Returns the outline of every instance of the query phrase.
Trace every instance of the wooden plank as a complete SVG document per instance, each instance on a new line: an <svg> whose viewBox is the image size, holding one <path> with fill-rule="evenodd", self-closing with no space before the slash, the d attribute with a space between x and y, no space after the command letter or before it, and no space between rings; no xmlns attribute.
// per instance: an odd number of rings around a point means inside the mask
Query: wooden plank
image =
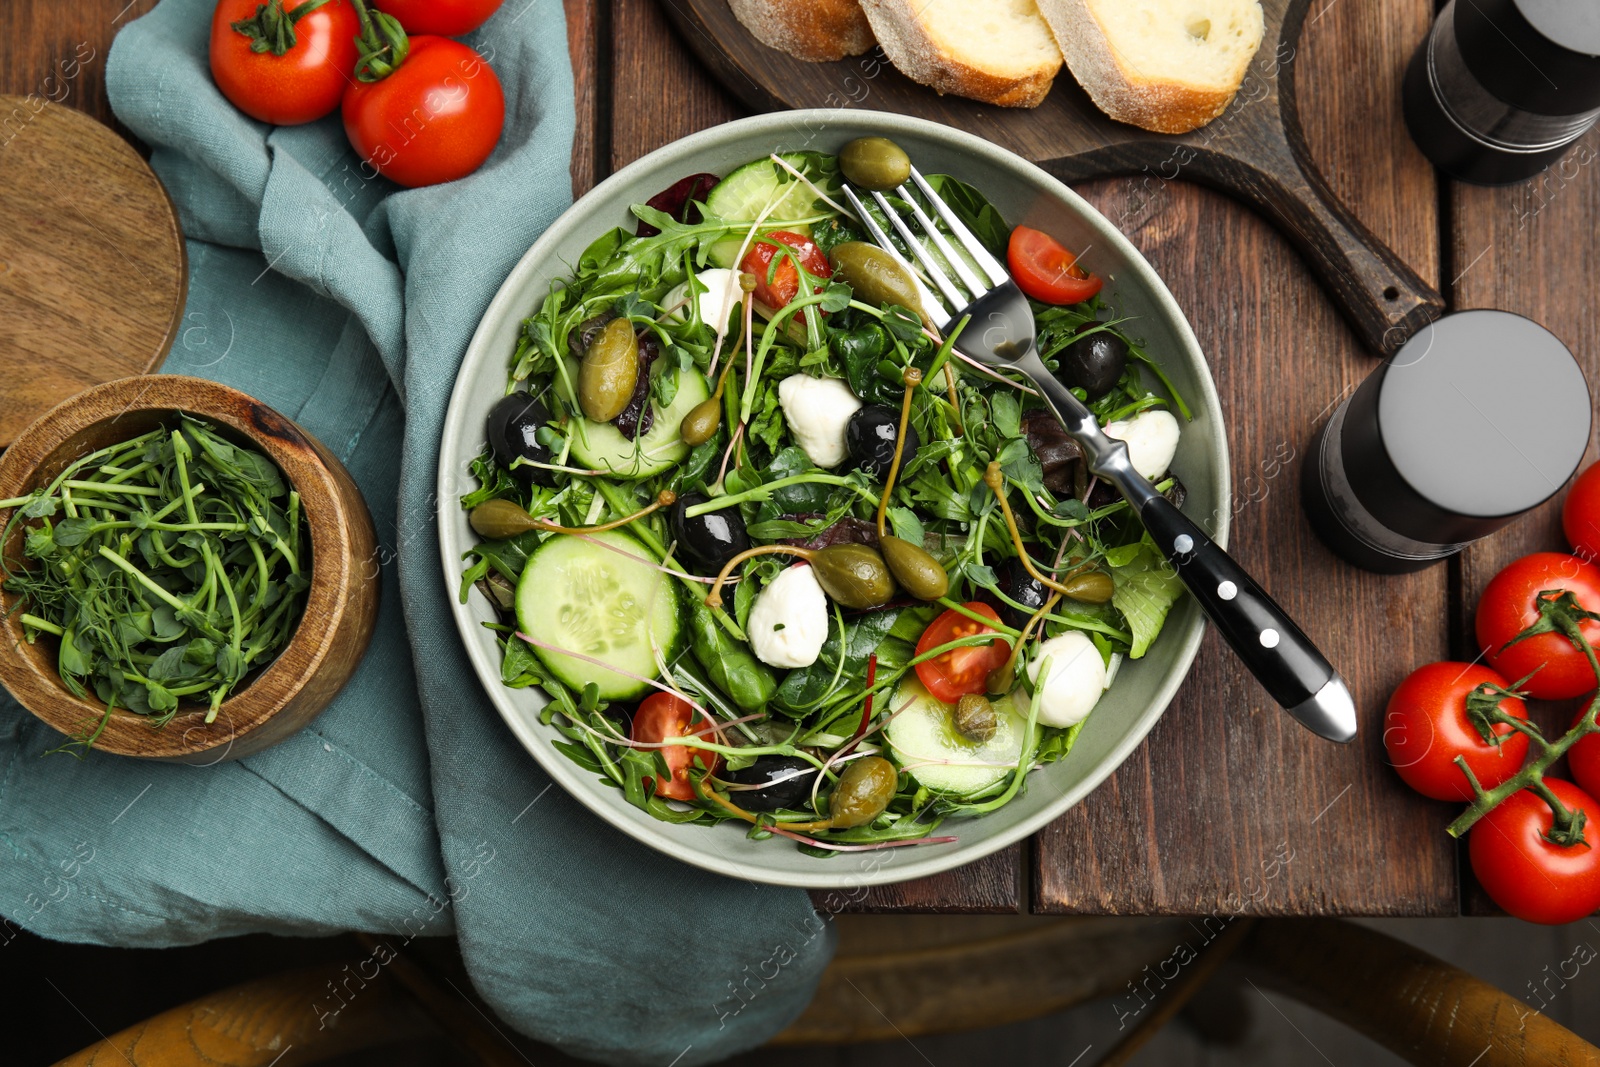
<svg viewBox="0 0 1600 1067"><path fill-rule="evenodd" d="M82 110L126 136L128 131L115 122L105 93L105 62L115 31L154 7L158 0L98 0L94 3L0 3L0 39L6 43L0 50L0 93L26 95L31 93L57 104Z"/></svg>
<svg viewBox="0 0 1600 1067"><path fill-rule="evenodd" d="M1364 574L1338 561L1313 538L1298 505L1299 454L1327 411L1375 367L1286 243L1260 220L1229 201L1189 185L1154 179L1096 183L1082 190L1129 233L1169 283L1210 355L1230 430L1236 505L1231 549L1277 596L1345 674L1362 712L1359 742L1342 749L1317 739L1280 712L1211 634L1183 691L1147 741L1099 791L1035 839L1034 908L1052 912L1306 914L1448 914L1457 907L1454 849L1442 835L1443 810L1408 793L1384 763L1380 724L1382 704L1409 666L1441 657L1446 652L1447 568L1400 578ZM1431 20L1428 0L1399 3L1335 3L1310 15L1295 58L1301 118L1324 175L1360 218L1426 278L1438 279L1436 189L1431 170L1404 133L1398 93L1405 62Z"/></svg>
<svg viewBox="0 0 1600 1067"><path fill-rule="evenodd" d="M570 58L574 75L576 123L571 166L573 198L583 196L602 176L603 163L609 156L608 93L602 97L602 89L609 89L605 59L610 53L599 44L608 37L609 5L593 0L564 0Z"/></svg>
<svg viewBox="0 0 1600 1067"><path fill-rule="evenodd" d="M1546 326L1571 349L1583 367L1593 393L1600 380L1600 320L1595 316L1592 279L1600 268L1600 166L1600 131L1592 131L1561 161L1528 183L1489 189L1450 182L1446 199L1451 238L1448 246L1451 306L1463 309L1489 307L1518 312ZM1479 651L1473 634L1472 611L1487 582L1508 562L1533 551L1567 551L1559 521L1564 493L1463 553L1458 564L1460 593L1455 620L1456 656L1471 660ZM1530 714L1551 737L1565 732L1579 701L1530 702ZM1472 914L1501 914L1468 874L1464 874L1463 909ZM1457 808L1442 804L1437 823L1442 828ZM1597 460L1594 440L1584 463ZM1555 775L1566 778L1565 764L1559 764ZM1468 870L1464 850L1461 867Z"/></svg>

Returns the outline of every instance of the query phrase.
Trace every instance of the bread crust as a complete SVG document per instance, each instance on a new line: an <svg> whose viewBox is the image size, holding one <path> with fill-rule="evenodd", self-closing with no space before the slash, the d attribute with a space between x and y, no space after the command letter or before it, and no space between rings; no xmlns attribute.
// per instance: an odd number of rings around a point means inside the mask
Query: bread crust
<svg viewBox="0 0 1600 1067"><path fill-rule="evenodd" d="M942 52L929 36L916 16L922 4L906 0L859 0L880 45L894 66L913 80L943 93L949 93L1000 106L1026 108L1037 107L1046 97L1061 66L1060 61L1020 78L1005 77L975 67Z"/></svg>
<svg viewBox="0 0 1600 1067"><path fill-rule="evenodd" d="M858 0L729 0L730 7L738 20L763 44L805 61L829 62L864 53L876 44L873 32Z"/></svg>
<svg viewBox="0 0 1600 1067"><path fill-rule="evenodd" d="M1113 119L1159 133L1172 134L1186 133L1205 125L1223 113L1238 93L1239 83L1227 89L1210 89L1169 78L1144 76L1123 66L1086 0L1036 0L1051 28L1069 69L1097 106Z"/></svg>

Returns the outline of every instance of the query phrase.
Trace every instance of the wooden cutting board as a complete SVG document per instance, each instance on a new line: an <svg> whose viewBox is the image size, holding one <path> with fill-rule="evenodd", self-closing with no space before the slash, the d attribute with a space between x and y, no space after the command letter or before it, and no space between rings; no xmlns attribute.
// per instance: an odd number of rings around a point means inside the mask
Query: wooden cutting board
<svg viewBox="0 0 1600 1067"><path fill-rule="evenodd" d="M147 373L162 363L178 332L188 276L182 233L169 197L149 166L121 136L79 111L35 96L0 96L0 372L0 449L8 445L24 427L49 408L88 387L112 379Z"/></svg>
<svg viewBox="0 0 1600 1067"><path fill-rule="evenodd" d="M1160 135L1112 121L1098 110L1064 67L1045 103L1033 110L1000 108L934 92L903 77L878 51L832 63L809 64L762 45L737 21L725 0L666 0L664 7L683 32L684 39L730 91L754 109L849 107L917 115L968 131L1014 151L1065 181L1117 175L1144 175L1143 196L1135 197L1126 220L1111 219L1126 230L1160 207L1162 186L1174 179L1195 180L1234 195L1264 213L1296 245L1364 342L1381 355L1392 354L1413 332L1442 313L1445 300L1343 206L1311 163L1297 116L1294 85L1296 48L1312 0L1261 0L1267 18L1265 40L1231 108L1207 126L1185 135ZM1219 250L1218 273L1227 274L1226 250Z"/></svg>

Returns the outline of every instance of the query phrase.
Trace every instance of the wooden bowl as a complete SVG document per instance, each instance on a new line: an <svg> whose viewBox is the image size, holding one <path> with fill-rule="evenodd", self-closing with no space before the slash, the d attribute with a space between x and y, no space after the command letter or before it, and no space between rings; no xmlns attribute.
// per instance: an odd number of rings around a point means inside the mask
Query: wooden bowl
<svg viewBox="0 0 1600 1067"><path fill-rule="evenodd" d="M98 751L168 761L207 764L248 756L290 736L321 712L355 671L374 629L380 590L375 532L362 496L343 465L315 439L290 420L237 390L210 381L180 376L152 375L126 378L90 388L53 408L24 430L0 459L0 499L21 498L45 484L81 455L144 433L181 411L205 419L238 444L252 446L273 460L300 495L311 538L311 583L302 617L288 645L221 705L214 723L205 723L206 708L183 706L166 726L153 730L145 716L117 709L93 746ZM80 734L105 716L105 705L92 696L81 700L67 689L56 672L56 644L42 635L32 646L25 641L14 597L0 590L0 682L30 712L66 735ZM21 523L0 550L14 567L22 558ZM0 529L10 519L11 509L0 509Z"/></svg>

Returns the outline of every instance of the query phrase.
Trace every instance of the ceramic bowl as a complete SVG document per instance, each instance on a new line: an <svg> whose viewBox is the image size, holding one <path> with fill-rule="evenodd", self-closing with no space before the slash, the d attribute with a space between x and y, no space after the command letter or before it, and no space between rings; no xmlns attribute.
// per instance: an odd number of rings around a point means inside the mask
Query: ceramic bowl
<svg viewBox="0 0 1600 1067"><path fill-rule="evenodd" d="M1064 184L1017 156L972 135L921 119L876 112L812 110L757 116L708 129L659 149L621 170L586 195L554 223L513 269L484 315L463 361L452 397L442 444L438 488L440 501L454 501L476 486L466 466L484 447L485 415L505 390L509 363L523 321L595 238L614 226L634 226L629 205L642 202L690 173L721 173L771 152L818 150L832 153L855 137L881 134L901 144L924 173L948 173L982 190L1009 222L1044 229L1073 249L1086 249L1085 265L1107 278L1107 294L1180 390L1195 415L1185 426L1173 469L1189 490L1184 509L1226 545L1230 495L1227 449L1216 390L1199 345L1172 295L1145 259L1105 218ZM682 861L751 881L814 888L859 887L924 877L958 867L1027 837L1083 799L1131 753L1159 718L1188 672L1202 636L1205 618L1190 597L1178 602L1158 640L1142 660L1126 663L1081 732L1068 757L1031 775L1024 795L983 818L946 821L938 833L958 836L956 843L813 858L776 839L750 841L739 825L671 825L656 820L551 747L560 735L537 720L545 699L537 690L511 690L500 683L500 655L493 634L480 624L495 617L487 600L475 590L464 605L457 601L463 555L476 539L461 508L440 507L443 574L461 636L478 677L510 730L554 780L614 827Z"/></svg>
<svg viewBox="0 0 1600 1067"><path fill-rule="evenodd" d="M375 626L379 592L375 533L365 503L347 471L321 444L290 420L240 391L209 381L171 374L119 379L76 394L30 424L0 458L0 499L17 499L45 485L78 457L170 422L180 411L208 421L234 442L266 454L299 493L311 540L311 585L301 619L288 645L221 704L214 722L206 723L206 708L181 705L177 716L156 730L139 714L117 709L93 745L98 752L207 765L256 753L300 729L321 712L355 671ZM0 682L29 711L67 736L80 735L104 718L105 704L76 696L63 685L56 667L57 642L45 636L26 644L14 596L0 592ZM21 561L22 523L1 549L14 566ZM0 530L10 520L11 509L0 509Z"/></svg>

